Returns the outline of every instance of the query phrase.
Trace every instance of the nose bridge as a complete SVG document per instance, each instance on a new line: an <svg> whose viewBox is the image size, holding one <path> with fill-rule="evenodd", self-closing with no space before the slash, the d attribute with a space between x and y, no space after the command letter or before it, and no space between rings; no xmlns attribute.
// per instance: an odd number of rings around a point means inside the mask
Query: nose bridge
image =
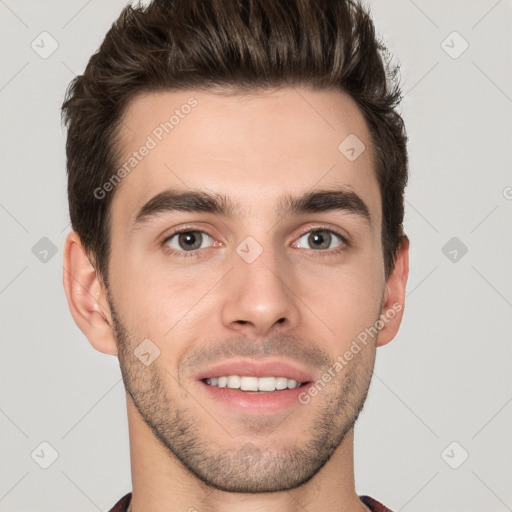
<svg viewBox="0 0 512 512"><path fill-rule="evenodd" d="M229 294L226 299L223 311L223 321L225 325L237 329L243 326L255 330L260 334L265 333L276 324L295 325L298 321L299 313L294 296L287 283L290 277L290 272L283 255L278 248L273 246L273 241L268 237L260 237L262 243L248 235L237 247L233 257L233 270L230 274Z"/></svg>

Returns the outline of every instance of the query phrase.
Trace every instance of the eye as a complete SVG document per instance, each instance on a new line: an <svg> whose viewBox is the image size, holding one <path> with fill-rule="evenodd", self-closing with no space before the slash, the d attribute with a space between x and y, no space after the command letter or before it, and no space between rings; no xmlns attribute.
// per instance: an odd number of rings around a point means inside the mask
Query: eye
<svg viewBox="0 0 512 512"><path fill-rule="evenodd" d="M207 233L197 230L189 230L175 233L166 238L163 242L163 245L167 245L172 250L180 252L190 252L207 247L213 240Z"/></svg>
<svg viewBox="0 0 512 512"><path fill-rule="evenodd" d="M343 236L331 230L325 229L316 229L307 232L298 239L293 245L294 247L303 248L310 248L323 251L343 247L346 245L346 241Z"/></svg>

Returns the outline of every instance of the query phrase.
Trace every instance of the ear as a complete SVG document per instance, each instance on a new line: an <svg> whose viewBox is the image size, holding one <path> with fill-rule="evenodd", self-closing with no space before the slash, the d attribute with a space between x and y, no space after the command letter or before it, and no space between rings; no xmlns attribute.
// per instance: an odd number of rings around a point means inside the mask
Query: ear
<svg viewBox="0 0 512 512"><path fill-rule="evenodd" d="M396 256L394 268L387 280L382 310L380 319L383 325L379 332L377 345L382 346L390 342L396 335L398 331L402 320L404 308L406 286L409 270L409 240L407 236L403 234Z"/></svg>
<svg viewBox="0 0 512 512"><path fill-rule="evenodd" d="M69 308L75 322L88 339L92 346L101 352L113 355L117 354L117 346L115 337L113 332L111 314L103 281L89 259L77 233L72 230L66 237L63 260L63 284Z"/></svg>

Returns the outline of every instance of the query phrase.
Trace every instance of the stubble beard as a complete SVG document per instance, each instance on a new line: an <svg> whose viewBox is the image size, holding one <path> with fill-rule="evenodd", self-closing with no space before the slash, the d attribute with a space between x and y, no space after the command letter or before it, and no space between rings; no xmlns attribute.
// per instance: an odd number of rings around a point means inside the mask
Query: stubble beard
<svg viewBox="0 0 512 512"><path fill-rule="evenodd" d="M144 421L171 456L176 459L197 478L208 486L224 491L242 493L266 493L289 490L301 486L315 476L331 457L353 427L365 403L374 366L374 351L360 358L361 352L331 381L329 391L320 391L321 406L311 410L316 416L300 441L293 441L286 437L286 446L273 445L273 436L293 420L293 412L283 420L264 435L254 435L250 441L241 442L237 447L236 438L229 434L229 428L225 428L226 440L223 446L216 445L208 436L208 429L222 427L222 417L215 418L212 412L212 426L201 425L194 416L194 411L168 396L165 373L169 375L168 383L180 392L174 394L188 397L189 404L200 408L197 402L166 369L161 368L154 362L149 366L144 366L133 354L137 343L120 320L109 297L114 331L118 346L118 354L123 380L126 390Z"/></svg>

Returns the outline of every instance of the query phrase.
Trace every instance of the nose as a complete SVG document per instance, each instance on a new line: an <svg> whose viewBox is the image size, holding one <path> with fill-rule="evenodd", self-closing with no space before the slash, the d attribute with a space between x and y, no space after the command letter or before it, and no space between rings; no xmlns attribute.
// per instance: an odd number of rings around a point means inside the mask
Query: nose
<svg viewBox="0 0 512 512"><path fill-rule="evenodd" d="M237 254L233 254L233 263L234 267L227 277L224 301L222 311L222 323L229 329L249 335L264 336L269 334L271 330L290 330L299 324L300 311L297 303L299 299L293 289L293 273L291 269L286 267L286 261L277 261L273 251L266 249L255 261L248 263Z"/></svg>

